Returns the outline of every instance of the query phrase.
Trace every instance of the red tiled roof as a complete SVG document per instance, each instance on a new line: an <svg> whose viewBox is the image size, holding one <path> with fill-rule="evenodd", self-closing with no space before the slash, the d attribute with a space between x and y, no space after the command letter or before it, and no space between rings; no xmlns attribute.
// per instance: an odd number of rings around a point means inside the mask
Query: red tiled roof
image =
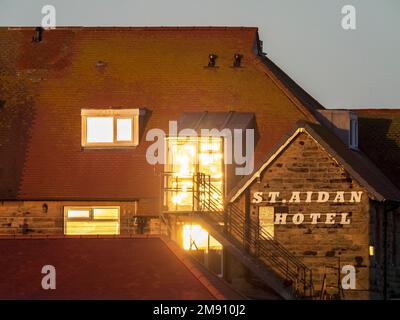
<svg viewBox="0 0 400 320"><path fill-rule="evenodd" d="M1 161L0 179L6 182L7 187L0 188L1 198L38 199L132 199L146 198L156 209L159 190L159 178L156 172L162 170L147 164L145 157L146 148L150 143L141 138L140 145L136 149L104 150L81 150L81 108L97 108L119 107L130 108L145 107L149 111L145 131L156 127L166 130L169 120L177 120L181 112L223 111L254 112L260 136L255 151L256 162L264 157L280 138L293 127L297 120L304 119L312 120L313 116L296 95L289 90L267 64L255 52L257 36L257 28L63 28L43 32L43 42L32 44L33 29L9 30L2 28L0 32L0 97L5 103L0 112L12 120L0 127ZM243 54L242 68L232 68L233 55L237 52ZM217 54L217 69L206 68L209 53ZM104 66L95 66L98 61L104 61ZM4 172L13 172L12 177Z"/></svg>
<svg viewBox="0 0 400 320"><path fill-rule="evenodd" d="M355 109L353 111L358 113L359 131L359 148L365 152L370 158L386 175L393 183L400 187L400 109Z"/></svg>
<svg viewBox="0 0 400 320"><path fill-rule="evenodd" d="M0 239L0 267L2 271L0 275L0 299L168 299L239 299L243 297L219 280L212 279L213 284L207 279L210 275L202 273L183 253L181 249L171 249L171 245L158 238L65 238L20 239ZM41 281L44 276L41 272L43 265L53 265L56 269L56 290L42 290Z"/></svg>

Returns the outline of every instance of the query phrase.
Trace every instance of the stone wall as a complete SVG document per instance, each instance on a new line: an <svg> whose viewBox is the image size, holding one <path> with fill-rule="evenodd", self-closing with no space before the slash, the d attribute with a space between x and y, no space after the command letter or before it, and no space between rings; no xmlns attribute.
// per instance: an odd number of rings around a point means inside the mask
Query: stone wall
<svg viewBox="0 0 400 320"><path fill-rule="evenodd" d="M333 298L339 293L337 286L340 267L349 264L356 268L356 290L348 290L344 291L345 298L369 298L369 269L370 265L369 248L369 211L370 205L367 193L313 138L306 133L300 133L287 147L264 171L259 178L249 186L248 196L252 202L250 206L250 219L258 223L258 212L259 206L274 206L275 220L278 213L287 213L287 224L274 224L274 238L284 245L292 254L300 258L313 272L314 288L315 292L321 291L324 274L329 285L328 292ZM338 191L344 191L347 197L351 191L363 191L361 202L335 202L331 200L321 203L317 202L318 191L330 192L334 195ZM267 195L271 192L280 192L279 200L274 203L253 203L253 196L255 192L262 192ZM302 200L298 203L289 201L293 191L301 192ZM305 217L303 223L295 224L290 221L294 215L299 213ZM333 224L324 223L330 213L336 213L338 217ZM350 224L339 224L341 218L340 213L347 213ZM312 224L311 213L321 213L317 224ZM237 202L241 209L245 212L244 200L245 192ZM310 202L306 202L304 198L307 191L314 191Z"/></svg>
<svg viewBox="0 0 400 320"><path fill-rule="evenodd" d="M371 208L370 213L371 221L370 242L376 249L373 257L371 260L371 291L375 294L372 298L376 297L381 298L385 296L384 290L386 286L386 299L400 298L400 209L391 210L382 204L371 201ZM385 265L386 265L387 275L386 282L384 278ZM387 227L385 232L385 218ZM384 249L386 245L386 252Z"/></svg>
<svg viewBox="0 0 400 320"><path fill-rule="evenodd" d="M124 202L76 201L2 201L0 204L0 235L6 236L21 235L64 235L64 206L92 206L96 205L103 206L120 206L120 235L125 236L131 234L143 233L150 234L160 234L161 226L157 215L148 217L136 216L136 201Z"/></svg>

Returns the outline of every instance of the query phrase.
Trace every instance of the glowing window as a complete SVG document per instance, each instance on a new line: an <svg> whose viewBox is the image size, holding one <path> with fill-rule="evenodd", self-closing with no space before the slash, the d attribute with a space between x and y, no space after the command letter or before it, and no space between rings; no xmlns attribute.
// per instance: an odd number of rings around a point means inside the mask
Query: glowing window
<svg viewBox="0 0 400 320"><path fill-rule="evenodd" d="M270 206L260 206L259 209L259 223L261 230L259 231L266 233L267 237L268 236L274 237L274 220L275 218L274 207Z"/></svg>
<svg viewBox="0 0 400 320"><path fill-rule="evenodd" d="M113 117L87 117L87 142L90 143L113 142Z"/></svg>
<svg viewBox="0 0 400 320"><path fill-rule="evenodd" d="M68 210L67 214L68 218L90 218L90 210L78 210L70 209L72 210Z"/></svg>
<svg viewBox="0 0 400 320"><path fill-rule="evenodd" d="M223 210L223 139L220 137L169 137L167 140L167 162L165 170L169 175L164 185L168 187L165 194L165 204L169 211L185 211L192 210L197 203L203 204L212 202L213 207ZM205 185L201 185L196 189L197 185L192 185L195 180L196 174L204 174L209 178L209 182L213 187L211 194L211 198L208 197L210 191ZM198 197L192 196L197 191Z"/></svg>
<svg viewBox="0 0 400 320"><path fill-rule="evenodd" d="M117 208L94 208L93 211L93 219L106 219L117 220L119 216L119 209Z"/></svg>
<svg viewBox="0 0 400 320"><path fill-rule="evenodd" d="M116 235L120 233L120 213L119 215L120 207L115 207L102 206L100 207L64 207L64 217L65 221L64 226L64 233L67 235Z"/></svg>
<svg viewBox="0 0 400 320"><path fill-rule="evenodd" d="M182 231L183 242L183 246L184 250L206 250L211 248L214 249L219 249L223 246L204 229L199 225L184 225Z"/></svg>
<svg viewBox="0 0 400 320"><path fill-rule="evenodd" d="M132 119L117 119L117 141L132 141Z"/></svg>
<svg viewBox="0 0 400 320"><path fill-rule="evenodd" d="M134 146L138 145L139 139L139 123L140 109L111 109L105 110L83 109L81 110L82 124L82 146L87 147L115 147Z"/></svg>

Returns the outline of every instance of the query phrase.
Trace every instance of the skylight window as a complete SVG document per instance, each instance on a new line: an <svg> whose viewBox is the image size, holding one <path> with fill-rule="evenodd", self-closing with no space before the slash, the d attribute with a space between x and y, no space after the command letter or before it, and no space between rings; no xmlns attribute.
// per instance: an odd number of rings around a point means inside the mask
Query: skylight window
<svg viewBox="0 0 400 320"><path fill-rule="evenodd" d="M81 111L82 123L82 146L87 147L126 147L138 145L139 137L139 109L110 109L104 110L84 109Z"/></svg>

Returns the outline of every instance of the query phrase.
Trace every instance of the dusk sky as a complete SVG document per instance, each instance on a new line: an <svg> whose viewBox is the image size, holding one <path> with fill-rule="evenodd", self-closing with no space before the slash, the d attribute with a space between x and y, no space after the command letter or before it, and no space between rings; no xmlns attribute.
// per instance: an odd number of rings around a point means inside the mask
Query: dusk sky
<svg viewBox="0 0 400 320"><path fill-rule="evenodd" d="M39 26L42 18L41 7L47 4L55 6L57 26L238 26L255 26L259 28L260 36L264 43L264 52L300 85L327 108L355 108L359 107L388 108L400 107L400 0L332 0L328 1L314 0L251 0L243 1L235 0L201 1L179 0L148 0L144 1L124 0L71 0L67 1L55 0L0 0L0 26ZM344 30L340 24L343 16L341 12L342 6L351 4L356 8L356 30Z"/></svg>

